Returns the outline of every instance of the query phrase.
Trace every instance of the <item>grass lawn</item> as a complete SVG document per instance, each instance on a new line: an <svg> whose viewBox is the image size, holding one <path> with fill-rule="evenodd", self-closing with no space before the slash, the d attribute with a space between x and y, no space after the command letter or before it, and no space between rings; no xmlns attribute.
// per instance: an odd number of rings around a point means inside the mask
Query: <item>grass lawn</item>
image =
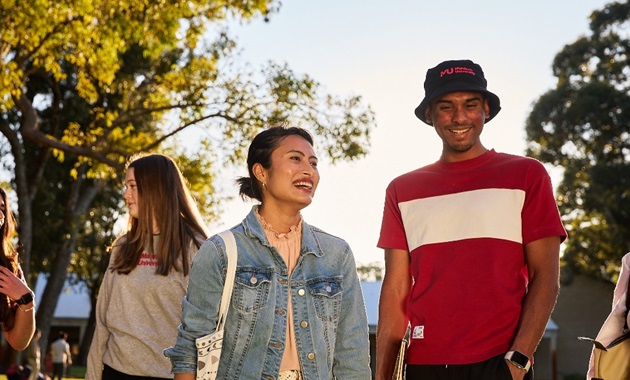
<svg viewBox="0 0 630 380"><path fill-rule="evenodd" d="M69 376L65 376L64 375L63 380L84 380L85 376L86 368L83 366L71 366L67 368L67 372L65 373ZM8 380L6 375L4 374L0 374L0 380Z"/></svg>

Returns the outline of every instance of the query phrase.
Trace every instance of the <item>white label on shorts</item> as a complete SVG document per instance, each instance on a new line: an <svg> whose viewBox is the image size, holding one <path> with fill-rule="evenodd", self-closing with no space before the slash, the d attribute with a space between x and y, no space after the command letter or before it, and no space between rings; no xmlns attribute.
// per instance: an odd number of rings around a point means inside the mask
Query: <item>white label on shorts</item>
<svg viewBox="0 0 630 380"><path fill-rule="evenodd" d="M424 326L422 325L420 326L415 326L412 333L412 338L415 339L424 339Z"/></svg>

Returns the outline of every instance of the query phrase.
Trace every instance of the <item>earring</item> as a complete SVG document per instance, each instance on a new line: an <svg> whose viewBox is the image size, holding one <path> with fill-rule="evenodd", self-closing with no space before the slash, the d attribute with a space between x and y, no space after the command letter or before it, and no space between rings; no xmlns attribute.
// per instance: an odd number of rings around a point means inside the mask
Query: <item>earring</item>
<svg viewBox="0 0 630 380"><path fill-rule="evenodd" d="M261 182L262 188L265 189L266 188L266 184L263 182Z"/></svg>

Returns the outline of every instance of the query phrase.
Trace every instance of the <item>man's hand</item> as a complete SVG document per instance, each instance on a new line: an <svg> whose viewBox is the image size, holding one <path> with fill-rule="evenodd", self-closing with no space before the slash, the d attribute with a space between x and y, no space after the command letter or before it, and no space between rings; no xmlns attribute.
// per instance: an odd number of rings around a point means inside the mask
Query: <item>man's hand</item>
<svg viewBox="0 0 630 380"><path fill-rule="evenodd" d="M400 342L405 333L408 321L405 314L404 307L411 283L411 278L409 268L409 253L403 250L391 249L385 249L385 264L386 268L379 300L379 315L377 331L376 360L376 380L383 380L391 379L396 359L400 346Z"/></svg>
<svg viewBox="0 0 630 380"><path fill-rule="evenodd" d="M518 368L517 367L506 360L506 363L510 371L513 380L523 380L526 373L527 372L522 369Z"/></svg>

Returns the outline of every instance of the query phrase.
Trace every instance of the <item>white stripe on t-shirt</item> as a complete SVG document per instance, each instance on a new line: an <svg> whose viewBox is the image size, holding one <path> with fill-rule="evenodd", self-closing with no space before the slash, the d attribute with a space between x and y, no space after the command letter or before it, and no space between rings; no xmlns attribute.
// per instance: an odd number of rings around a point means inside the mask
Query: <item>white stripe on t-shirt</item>
<svg viewBox="0 0 630 380"><path fill-rule="evenodd" d="M464 192L444 195L402 202L399 205L410 252L423 245L455 241L474 238L493 238L522 243L522 232L521 213L524 202L525 192L518 189L480 189Z"/></svg>

